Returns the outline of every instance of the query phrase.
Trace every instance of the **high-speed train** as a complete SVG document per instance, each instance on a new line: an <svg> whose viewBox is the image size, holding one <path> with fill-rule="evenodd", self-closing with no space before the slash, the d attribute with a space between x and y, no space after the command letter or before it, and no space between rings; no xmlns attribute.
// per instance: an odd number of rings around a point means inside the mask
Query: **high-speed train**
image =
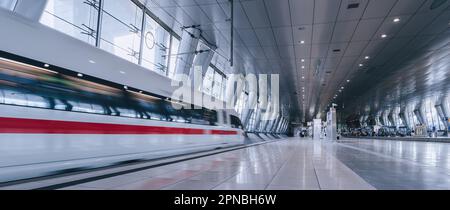
<svg viewBox="0 0 450 210"><path fill-rule="evenodd" d="M4 11L0 11L0 25L16 26L0 32L0 182L5 182L47 175L67 170L105 166L126 161L158 158L243 144L244 139L242 125L234 110L215 110L171 100L171 80L134 64L37 23L32 22ZM173 103L181 104L192 109L175 109Z"/></svg>

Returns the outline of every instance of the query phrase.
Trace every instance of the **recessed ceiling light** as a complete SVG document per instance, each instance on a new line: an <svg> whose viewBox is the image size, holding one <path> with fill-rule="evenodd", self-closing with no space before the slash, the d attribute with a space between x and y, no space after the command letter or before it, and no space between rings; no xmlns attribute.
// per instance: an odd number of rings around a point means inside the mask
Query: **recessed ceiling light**
<svg viewBox="0 0 450 210"><path fill-rule="evenodd" d="M396 18L392 21L395 23L400 22L400 18Z"/></svg>
<svg viewBox="0 0 450 210"><path fill-rule="evenodd" d="M97 63L95 61L91 60L89 60L89 63L93 64Z"/></svg>
<svg viewBox="0 0 450 210"><path fill-rule="evenodd" d="M304 75L302 78L303 79L305 79Z"/></svg>
<svg viewBox="0 0 450 210"><path fill-rule="evenodd" d="M353 9L358 8L360 4L358 3L352 3L348 4L347 10L348 9Z"/></svg>
<svg viewBox="0 0 450 210"><path fill-rule="evenodd" d="M381 37L382 38L386 38L388 36L386 34L382 34Z"/></svg>
<svg viewBox="0 0 450 210"><path fill-rule="evenodd" d="M346 87L341 87L342 90L346 89L344 88Z"/></svg>
<svg viewBox="0 0 450 210"><path fill-rule="evenodd" d="M78 73L77 76L79 77L83 77L84 75L80 73Z"/></svg>
<svg viewBox="0 0 450 210"><path fill-rule="evenodd" d="M302 66L302 69L305 69L305 66Z"/></svg>
<svg viewBox="0 0 450 210"><path fill-rule="evenodd" d="M123 71L120 71L121 74L127 74Z"/></svg>
<svg viewBox="0 0 450 210"><path fill-rule="evenodd" d="M302 59L301 62L305 62L305 59Z"/></svg>
<svg viewBox="0 0 450 210"><path fill-rule="evenodd" d="M347 83L350 83L350 80L347 80Z"/></svg>
<svg viewBox="0 0 450 210"><path fill-rule="evenodd" d="M305 41L301 40L303 41L300 41L300 44L305 44Z"/></svg>
<svg viewBox="0 0 450 210"><path fill-rule="evenodd" d="M367 60L370 59L370 56L365 56L366 61Z"/></svg>
<svg viewBox="0 0 450 210"><path fill-rule="evenodd" d="M51 66L48 64L44 64L45 69L46 68L49 68Z"/></svg>

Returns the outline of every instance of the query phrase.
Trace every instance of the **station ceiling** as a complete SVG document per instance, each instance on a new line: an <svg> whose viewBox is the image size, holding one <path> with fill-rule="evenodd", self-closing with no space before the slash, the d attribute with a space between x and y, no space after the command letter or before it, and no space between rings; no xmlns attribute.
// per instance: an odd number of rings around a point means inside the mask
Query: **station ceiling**
<svg viewBox="0 0 450 210"><path fill-rule="evenodd" d="M449 67L450 55L450 1L446 0L234 0L234 68L222 69L227 72L280 74L282 104L290 108L295 117L294 121L306 121L323 113L332 102L352 111L361 111L362 107L379 107L436 93L447 94L450 89L450 72ZM143 3L165 23L177 31L183 26L200 25L205 38L216 45L218 53L230 59L231 33L231 3L227 0L138 0Z"/></svg>

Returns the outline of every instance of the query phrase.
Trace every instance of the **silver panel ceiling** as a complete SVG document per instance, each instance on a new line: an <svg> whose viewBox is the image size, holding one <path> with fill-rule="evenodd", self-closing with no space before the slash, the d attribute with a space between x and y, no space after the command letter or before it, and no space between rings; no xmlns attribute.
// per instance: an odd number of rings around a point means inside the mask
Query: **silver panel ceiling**
<svg viewBox="0 0 450 210"><path fill-rule="evenodd" d="M308 120L325 110L337 94L336 102L352 108L382 103L389 103L414 97L419 97L436 91L448 92L450 77L449 73L450 1L444 0L234 0L234 33L235 65L232 69L223 64L223 70L227 72L256 73L280 73L282 84L281 88L283 104L288 105L298 121ZM230 24L228 20L231 16L230 2L226 0L140 0L165 23L181 34L181 26L200 24L204 35L208 40L218 46L218 51L225 59L229 57L231 34ZM338 92L344 86L343 93ZM355 8L348 7L357 4ZM394 22L397 17L400 21ZM385 38L380 37L385 34Z"/></svg>

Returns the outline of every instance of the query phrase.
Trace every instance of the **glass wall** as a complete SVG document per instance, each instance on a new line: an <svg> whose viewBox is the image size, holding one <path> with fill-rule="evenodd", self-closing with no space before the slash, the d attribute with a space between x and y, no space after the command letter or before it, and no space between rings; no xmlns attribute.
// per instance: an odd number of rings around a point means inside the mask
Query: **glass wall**
<svg viewBox="0 0 450 210"><path fill-rule="evenodd" d="M130 1L104 0L104 11L102 19L102 26L100 47L103 49L129 61L134 63L138 63L139 59L142 28L143 11L132 2Z"/></svg>
<svg viewBox="0 0 450 210"><path fill-rule="evenodd" d="M226 85L227 80L225 76L217 71L214 67L210 66L209 67L204 77L203 81L203 85L202 92L206 94L210 95L217 99L224 100L224 97Z"/></svg>
<svg viewBox="0 0 450 210"><path fill-rule="evenodd" d="M155 21L150 17L146 14L145 23L144 41L143 50L142 65L147 68L154 70L159 73L163 75L167 75L168 71L171 36L169 32L167 31Z"/></svg>
<svg viewBox="0 0 450 210"><path fill-rule="evenodd" d="M17 3L17 0L1 0L0 3L0 8L6 9L12 11L13 11Z"/></svg>
<svg viewBox="0 0 450 210"><path fill-rule="evenodd" d="M168 72L168 77L170 78L174 78L177 63L178 59L179 48L181 43L180 44L180 40L172 36L171 46L170 51L169 61Z"/></svg>
<svg viewBox="0 0 450 210"><path fill-rule="evenodd" d="M446 125L444 120L450 116L440 116L437 109L436 105L442 105L443 111L448 113L443 113L440 115L449 115L448 111L450 108L449 93L448 96L443 99L442 102L437 103L441 97L436 96L432 96L425 98L420 101L411 101L406 104L404 112L406 123L400 116L401 111L400 106L394 107L392 113L392 117L395 123L394 125L389 121L388 116L391 111L388 107L384 110L379 111L381 117L384 121L387 126L404 126L408 125L410 129L414 129L420 122L414 111L419 108L423 115L425 123L429 131L436 130L447 130ZM381 125L380 120L376 124Z"/></svg>
<svg viewBox="0 0 450 210"><path fill-rule="evenodd" d="M98 8L99 6L98 1L80 0L49 0L40 21L43 24L69 35L93 45L95 44L97 34L96 34L98 19Z"/></svg>
<svg viewBox="0 0 450 210"><path fill-rule="evenodd" d="M147 14L131 0L62 0L49 0L40 22L43 24L76 38L96 46L122 58L134 63L139 64L148 69L165 76L173 77L175 71L178 51L180 44L179 36L168 31L166 29ZM0 6L6 8L15 6L16 1L8 0L0 1ZM103 8L101 15L99 15L99 8ZM97 26L100 19L101 21L100 27ZM100 39L96 40L99 34Z"/></svg>

